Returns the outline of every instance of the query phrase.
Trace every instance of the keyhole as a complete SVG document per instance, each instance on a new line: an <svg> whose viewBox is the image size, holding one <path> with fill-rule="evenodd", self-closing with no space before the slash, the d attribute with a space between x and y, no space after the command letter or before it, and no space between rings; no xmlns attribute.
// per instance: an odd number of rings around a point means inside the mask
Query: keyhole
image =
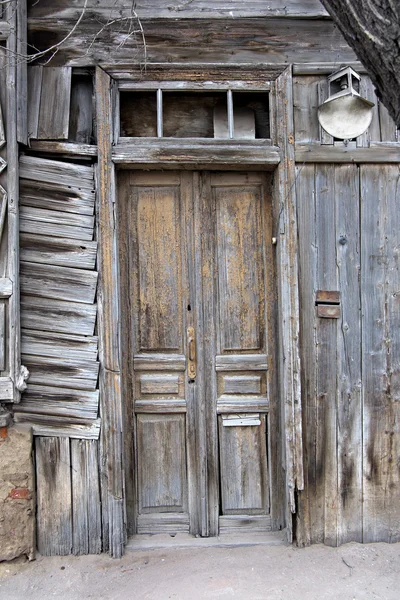
<svg viewBox="0 0 400 600"><path fill-rule="evenodd" d="M192 305L188 304L187 309L190 313L191 310L191 306Z"/></svg>

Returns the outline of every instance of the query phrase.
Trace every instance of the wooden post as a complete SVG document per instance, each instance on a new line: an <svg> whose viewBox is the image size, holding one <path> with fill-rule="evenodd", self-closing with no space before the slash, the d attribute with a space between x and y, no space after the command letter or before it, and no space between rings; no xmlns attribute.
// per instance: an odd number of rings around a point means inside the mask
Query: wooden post
<svg viewBox="0 0 400 600"><path fill-rule="evenodd" d="M100 407L102 422L100 442L101 482L103 517L103 549L108 549L111 556L117 558L123 555L126 534L125 517L125 491L123 441L123 417L120 372L120 338L119 281L117 241L117 224L114 211L115 205L115 171L111 156L112 134L111 78L100 68L96 68L96 96L98 143L98 207L99 225L98 229L99 265L99 291L98 295L100 352Z"/></svg>
<svg viewBox="0 0 400 600"><path fill-rule="evenodd" d="M302 490L304 486L303 477L300 364L299 347L299 311L297 225L295 177L292 87L292 75L290 66L276 79L275 86L276 141L282 152L282 160L277 169L275 176L275 219L277 230L277 279L278 283L280 340L279 359L281 406L283 411L286 481L286 523L288 540L292 542L292 516L296 511L296 490Z"/></svg>

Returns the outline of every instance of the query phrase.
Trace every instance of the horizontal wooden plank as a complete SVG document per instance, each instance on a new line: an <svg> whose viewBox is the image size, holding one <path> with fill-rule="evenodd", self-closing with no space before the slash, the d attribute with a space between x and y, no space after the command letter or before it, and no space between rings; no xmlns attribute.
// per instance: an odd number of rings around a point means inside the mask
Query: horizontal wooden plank
<svg viewBox="0 0 400 600"><path fill-rule="evenodd" d="M73 213L42 209L34 207L21 206L20 211L20 231L26 233L35 233L57 237L91 241L93 239L94 217L86 215L80 215Z"/></svg>
<svg viewBox="0 0 400 600"><path fill-rule="evenodd" d="M316 296L316 303L340 304L340 291L318 290L317 289Z"/></svg>
<svg viewBox="0 0 400 600"><path fill-rule="evenodd" d="M224 394L259 394L261 391L261 376L257 375L252 376L246 375L240 375L236 376L224 376L223 379Z"/></svg>
<svg viewBox="0 0 400 600"><path fill-rule="evenodd" d="M271 517L268 515L249 515L245 516L241 515L221 515L219 518L219 530L221 534L226 533L250 533L262 531L269 531L272 529L271 524Z"/></svg>
<svg viewBox="0 0 400 600"><path fill-rule="evenodd" d="M163 81L141 81L123 80L118 83L118 87L120 91L156 90L161 88L163 91L170 90L200 91L211 90L224 90L225 92L229 89L235 91L243 90L248 92L249 86L252 91L269 91L272 84L268 81L262 81L255 83L254 80L247 80L237 81L233 80L215 81L171 81L167 80Z"/></svg>
<svg viewBox="0 0 400 600"><path fill-rule="evenodd" d="M38 297L91 304L94 302L97 284L97 272L73 268L22 262L20 263L20 282L22 294L31 295Z"/></svg>
<svg viewBox="0 0 400 600"><path fill-rule="evenodd" d="M11 378L7 377L0 377L0 401L11 400L13 399L14 387Z"/></svg>
<svg viewBox="0 0 400 600"><path fill-rule="evenodd" d="M283 17L287 16L299 18L327 18L328 14L318 0L287 0L283 3L279 0L269 0L267 4L264 0L215 0L191 0L187 2L177 2L173 3L169 0L137 0L134 7L142 20L154 17L165 19L190 18L216 18L227 17L231 18L252 17ZM48 5L38 2L32 5L29 12L32 18L56 16L60 17L71 14L76 15L77 11L84 6L84 0L75 0L71 3L64 0L56 0ZM115 3L108 0L89 0L88 6L91 10L96 9L110 12L117 7L121 10L126 9L130 6L128 1Z"/></svg>
<svg viewBox="0 0 400 600"><path fill-rule="evenodd" d="M200 167L204 165L243 168L250 165L262 166L266 169L272 169L279 163L281 158L279 148L270 145L269 141L259 140L248 143L243 143L221 140L217 142L213 140L191 142L172 140L159 140L154 143L144 143L140 140L133 143L119 144L113 148L113 162L131 165L156 165L167 167L171 165L175 166L176 160L185 165Z"/></svg>
<svg viewBox="0 0 400 600"><path fill-rule="evenodd" d="M94 190L94 169L90 166L84 166L75 164L52 160L23 155L20 159L20 177L26 179L81 188L81 189Z"/></svg>
<svg viewBox="0 0 400 600"><path fill-rule="evenodd" d="M301 163L395 163L400 162L400 144L389 144L382 143L378 144L371 144L370 148L362 147L348 147L344 145L335 145L331 146L327 145L311 144L296 144L295 149L295 161Z"/></svg>
<svg viewBox="0 0 400 600"><path fill-rule="evenodd" d="M80 389L92 391L96 389L98 376L99 366L99 362L90 360L77 361L66 359L62 357L57 358L42 356L27 355L22 354L22 362L28 369L30 374L29 381L31 384L35 384L76 389Z"/></svg>
<svg viewBox="0 0 400 600"><path fill-rule="evenodd" d="M65 437L83 439L99 439L101 421L98 419L94 421L87 421L80 419L72 419L69 417L58 417L16 412L14 412L14 419L16 423L29 423L32 428L33 434L37 436L46 436Z"/></svg>
<svg viewBox="0 0 400 600"><path fill-rule="evenodd" d="M193 62L201 59L204 63L223 62L285 64L313 62L327 62L334 63L338 56L343 63L354 62L356 57L332 22L326 19L267 18L263 17L240 19L224 18L204 18L146 19L144 25L146 42L147 62ZM99 28L98 18L105 19L107 14L94 8L90 13L91 19L84 22L76 33L62 43L51 64L57 65L84 66L99 63L112 77L119 62L128 63L135 56L139 62L144 53L137 36L126 36L122 45L120 28L108 28L90 45ZM60 40L66 36L76 22L76 11L63 12L63 18L28 19L32 44L44 47L47 40Z"/></svg>
<svg viewBox="0 0 400 600"><path fill-rule="evenodd" d="M341 314L341 310L339 305L333 305L323 304L317 306L317 316L321 318L339 319Z"/></svg>
<svg viewBox="0 0 400 600"><path fill-rule="evenodd" d="M293 75L329 75L338 70L338 66L337 62L306 62L304 63L294 62L293 67ZM351 67L359 73L363 74L367 72L364 66L358 61L348 61L345 65Z"/></svg>
<svg viewBox="0 0 400 600"><path fill-rule="evenodd" d="M185 513L156 513L154 514L142 514L137 516L137 533L143 534L162 533L189 532L189 516Z"/></svg>
<svg viewBox="0 0 400 600"><path fill-rule="evenodd" d="M6 277L2 277L1 279L0 277L0 298L7 298L11 296L13 292L13 283L10 279Z"/></svg>
<svg viewBox="0 0 400 600"><path fill-rule="evenodd" d="M20 413L41 414L51 416L62 416L68 418L93 419L97 419L98 415L99 401L99 391L88 391L38 385L28 383L28 387L23 396L22 401L17 408Z"/></svg>
<svg viewBox="0 0 400 600"><path fill-rule="evenodd" d="M47 356L57 358L62 357L63 359L83 361L87 360L92 361L97 360L98 350L98 337L90 336L82 336L67 334L37 331L26 329L22 329L21 334L21 350L23 354L42 356Z"/></svg>
<svg viewBox="0 0 400 600"><path fill-rule="evenodd" d="M140 375L140 390L141 394L179 394L179 375Z"/></svg>
<svg viewBox="0 0 400 600"><path fill-rule="evenodd" d="M186 367L186 358L184 355L176 354L143 354L134 356L134 369L144 371L158 371L162 370L181 371L185 371Z"/></svg>
<svg viewBox="0 0 400 600"><path fill-rule="evenodd" d="M75 185L63 185L59 183L51 183L29 179L20 179L20 202L21 206L29 206L51 210L77 213L81 215L93 215L95 202L95 190L91 188L89 189L83 189L79 188L79 180L75 180Z"/></svg>
<svg viewBox="0 0 400 600"><path fill-rule="evenodd" d="M168 87L172 85L195 85L194 89L199 89L195 86L208 82L221 86L230 81L234 86L247 85L263 88L264 84L269 86L288 65L283 64L275 64L255 62L233 63L228 64L219 62L200 63L192 60L190 63L174 62L167 63L163 62L154 62L146 64L146 83L150 83L150 90L156 83L161 82ZM128 88L132 84L143 85L142 69L139 64L130 62L107 65L107 70L112 71L112 77L118 81L118 85Z"/></svg>
<svg viewBox="0 0 400 600"><path fill-rule="evenodd" d="M249 413L258 412L269 412L269 399L264 396L239 396L221 395L217 401L217 413L219 414L249 412Z"/></svg>
<svg viewBox="0 0 400 600"><path fill-rule="evenodd" d="M183 399L178 399L170 400L135 400L135 412L138 413L186 413L186 401Z"/></svg>
<svg viewBox="0 0 400 600"><path fill-rule="evenodd" d="M267 359L267 355L263 354L240 354L235 355L216 355L216 370L219 371L246 370L265 370L268 368Z"/></svg>
<svg viewBox="0 0 400 600"><path fill-rule="evenodd" d="M31 149L38 152L53 154L60 154L68 156L84 156L97 157L97 146L95 145L80 143L63 142L42 140L31 140L30 145Z"/></svg>
<svg viewBox="0 0 400 600"><path fill-rule="evenodd" d="M20 233L20 261L29 262L93 270L95 266L97 255L97 242L85 240L72 240L56 237L24 233Z"/></svg>
<svg viewBox="0 0 400 600"><path fill-rule="evenodd" d="M21 324L23 328L51 332L62 332L81 335L93 335L96 321L97 309L96 305L45 299L32 296L21 296Z"/></svg>

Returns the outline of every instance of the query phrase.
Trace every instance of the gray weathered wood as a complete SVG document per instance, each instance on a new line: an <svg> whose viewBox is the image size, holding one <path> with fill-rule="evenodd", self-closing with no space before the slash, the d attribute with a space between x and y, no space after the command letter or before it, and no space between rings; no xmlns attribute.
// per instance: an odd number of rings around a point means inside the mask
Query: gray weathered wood
<svg viewBox="0 0 400 600"><path fill-rule="evenodd" d="M95 266L97 250L97 241L73 240L34 234L20 233L20 255L21 261L26 262L47 264L93 270Z"/></svg>
<svg viewBox="0 0 400 600"><path fill-rule="evenodd" d="M65 142L41 140L31 140L31 148L36 151L51 154L59 154L67 156L72 155L72 156L93 157L97 156L97 146L92 144L87 144L71 142Z"/></svg>
<svg viewBox="0 0 400 600"><path fill-rule="evenodd" d="M96 321L97 306L92 304L60 301L47 298L45 299L32 296L21 296L21 321L22 327L29 329L54 332L54 331L81 335L93 335Z"/></svg>
<svg viewBox="0 0 400 600"><path fill-rule="evenodd" d="M99 554L101 550L101 524L100 495L98 465L98 446L97 442L85 440L70 440L71 454L72 490L73 511L72 515L73 535L73 543L72 552L77 555L84 554Z"/></svg>
<svg viewBox="0 0 400 600"><path fill-rule="evenodd" d="M200 55L204 63L220 62L290 64L294 62L304 63L317 61L335 63L339 54L341 62L354 62L356 57L329 20L278 18L273 19L259 18L234 19L230 17L218 19L161 19L157 18L146 20L145 29L147 62L198 62ZM121 36L118 28L113 29L107 28L103 34L97 37L93 46L88 46L99 29L97 18L104 19L104 12L93 9L89 12L92 18L72 36L61 45L51 64L60 65L85 66L101 63L112 76L118 64L132 62L132 56L144 55L136 36L127 37L125 44L119 44ZM32 41L40 47L44 47L44 41L50 34L60 39L68 34L76 21L76 9L63 9L63 18L56 14L43 19L29 20ZM114 51L110 57L110 47Z"/></svg>
<svg viewBox="0 0 400 600"><path fill-rule="evenodd" d="M8 37L10 32L10 25L7 21L1 20L0 23L0 40L3 40L1 41L7 40Z"/></svg>
<svg viewBox="0 0 400 600"><path fill-rule="evenodd" d="M68 141L80 144L90 144L93 140L93 84L91 75L80 75L73 72L72 71L72 78L71 103L70 110Z"/></svg>
<svg viewBox="0 0 400 600"><path fill-rule="evenodd" d="M321 77L317 75L311 75L309 76L296 76L293 80L293 109L294 117L295 139L297 143L307 144L311 142L320 142L320 131L317 117L318 97L318 85L321 81Z"/></svg>
<svg viewBox="0 0 400 600"><path fill-rule="evenodd" d="M136 355L134 359L134 365L135 369L143 371L152 370L170 370L185 371L186 365L186 358L184 355L174 354L161 354L154 355L141 353L140 355Z"/></svg>
<svg viewBox="0 0 400 600"><path fill-rule="evenodd" d="M187 413L186 399L167 399L159 400L156 399L152 400L135 400L135 413L159 413L163 414L170 413Z"/></svg>
<svg viewBox="0 0 400 600"><path fill-rule="evenodd" d="M79 215L75 213L55 211L51 211L35 207L21 206L20 213L20 230L25 233L35 233L72 239L93 240L93 235L94 217L86 215Z"/></svg>
<svg viewBox="0 0 400 600"><path fill-rule="evenodd" d="M233 413L242 411L251 412L268 412L270 405L268 398L264 396L235 396L223 395L218 398L217 405L217 413L220 414Z"/></svg>
<svg viewBox="0 0 400 600"><path fill-rule="evenodd" d="M195 166L199 168L203 165L237 169L247 168L251 165L263 166L267 170L271 170L280 162L280 153L278 148L263 140L256 140L251 143L245 141L233 143L229 140L202 140L202 143L179 142L163 139L154 144L144 141L120 144L113 149L113 159L115 163L142 165L143 169L147 165L156 165L160 168L175 168L178 160L183 168L186 165Z"/></svg>
<svg viewBox="0 0 400 600"><path fill-rule="evenodd" d="M25 295L35 295L39 297L64 301L79 302L90 304L94 302L96 292L97 280L97 273L92 271L50 265L46 265L31 263L21 263L21 269L20 280L22 293Z"/></svg>
<svg viewBox="0 0 400 600"><path fill-rule="evenodd" d="M79 361L45 356L23 355L23 359L30 373L30 382L36 384L52 386L57 386L75 389L92 390L96 389L99 366L98 362L89 360Z"/></svg>
<svg viewBox="0 0 400 600"><path fill-rule="evenodd" d="M39 331L23 330L21 338L22 353L26 354L42 356L50 356L56 358L61 356L66 359L71 360L87 360L91 361L96 360L98 351L98 337L81 336L68 334L45 332Z"/></svg>
<svg viewBox="0 0 400 600"><path fill-rule="evenodd" d="M399 473L396 461L399 454L399 402L400 396L399 379L399 298L400 280L396 246L392 241L398 239L399 217L398 165L361 166L361 225L363 233L361 244L361 280L363 288L362 340L363 400L363 542L381 541L392 542L399 540Z"/></svg>
<svg viewBox="0 0 400 600"><path fill-rule="evenodd" d="M277 142L282 148L283 160L278 168L275 183L275 211L277 222L278 243L277 248L277 272L279 307L280 315L279 321L281 345L279 358L280 376L280 390L284 422L285 449L286 455L286 524L289 540L292 536L292 515L296 512L295 490L302 490L304 485L303 475L302 428L299 338L298 253L294 152L294 132L292 98L292 77L291 70L289 67L276 81L275 100L276 128Z"/></svg>
<svg viewBox="0 0 400 600"><path fill-rule="evenodd" d="M5 313L6 307L4 301L0 301L0 371L4 371L6 364L6 337L5 324L6 326Z"/></svg>
<svg viewBox="0 0 400 600"><path fill-rule="evenodd" d="M38 437L35 444L37 496L37 542L39 552L43 555L65 555L71 553L72 545L72 508L71 487L70 442L68 438L42 438Z"/></svg>
<svg viewBox="0 0 400 600"><path fill-rule="evenodd" d="M103 505L106 509L103 513L103 544L113 557L120 557L123 553L125 541L125 509L123 455L123 416L120 374L120 336L119 325L120 321L118 296L116 292L119 288L118 265L118 255L114 214L115 174L111 159L112 132L110 126L112 119L111 92L111 79L102 69L96 68L96 115L98 140L99 228L99 273L101 282L99 292L99 333L102 350L100 354L101 369L100 376L102 430L100 441L101 471L101 492Z"/></svg>
<svg viewBox="0 0 400 600"><path fill-rule="evenodd" d="M23 155L20 158L20 177L37 181L65 186L77 187L83 190L94 191L94 171L92 166L85 166L69 163Z"/></svg>
<svg viewBox="0 0 400 600"><path fill-rule="evenodd" d="M360 284L359 277L361 260L360 251L360 210L359 169L353 165L337 165L335 169L336 221L336 260L338 268L338 282L341 293L341 331L338 331L338 346L337 367L339 375L337 385L338 472L338 517L337 521L338 535L338 544L362 540L362 424L361 359Z"/></svg>
<svg viewBox="0 0 400 600"><path fill-rule="evenodd" d="M21 205L54 211L62 211L84 215L93 215L94 211L95 195L94 186L90 189L81 189L79 175L74 180L71 178L68 183L63 184L59 183L46 183L40 180L36 181L33 179L21 179L20 184L20 195ZM31 173L31 177L34 178L34 173Z"/></svg>
<svg viewBox="0 0 400 600"><path fill-rule="evenodd" d="M268 368L267 355L263 354L249 354L231 355L228 354L224 355L218 355L215 357L216 369L218 371L252 370L265 370Z"/></svg>
<svg viewBox="0 0 400 600"><path fill-rule="evenodd" d="M30 383L24 394L23 400L18 407L19 413L40 414L50 416L56 416L83 419L87 421L97 419L98 411L99 394L98 390L92 391L80 390L32 384Z"/></svg>
<svg viewBox="0 0 400 600"><path fill-rule="evenodd" d="M42 436L63 438L67 439L72 438L98 440L100 432L100 419L95 420L73 419L69 416L68 417L43 415L39 414L19 413L17 409L14 414L14 418L15 422L27 423L32 427L32 431L35 436ZM46 527L46 524L38 523L38 527ZM56 545L57 541L55 538L54 542ZM63 540L60 534L59 539ZM66 552L68 555L70 552Z"/></svg>
<svg viewBox="0 0 400 600"><path fill-rule="evenodd" d="M17 100L17 136L18 142L26 145L28 142L28 127L27 129L28 113L27 103L28 99L27 78L27 62L24 60L18 60L17 65L17 78L16 82ZM26 0L19 0L16 5L17 15L17 57L26 56L27 52L27 4Z"/></svg>
<svg viewBox="0 0 400 600"><path fill-rule="evenodd" d="M43 66L30 66L28 69L28 121L27 126L29 139L33 138L33 139L37 138L38 132L39 115L42 86Z"/></svg>
<svg viewBox="0 0 400 600"><path fill-rule="evenodd" d="M371 144L370 148L347 146L344 144L331 146L315 144L296 144L295 151L295 156L296 162L303 163L395 163L400 162L400 144L382 143Z"/></svg>
<svg viewBox="0 0 400 600"><path fill-rule="evenodd" d="M68 139L70 109L71 87L71 67L44 67L42 75L42 92L40 98L40 104L38 126L38 139L63 140Z"/></svg>

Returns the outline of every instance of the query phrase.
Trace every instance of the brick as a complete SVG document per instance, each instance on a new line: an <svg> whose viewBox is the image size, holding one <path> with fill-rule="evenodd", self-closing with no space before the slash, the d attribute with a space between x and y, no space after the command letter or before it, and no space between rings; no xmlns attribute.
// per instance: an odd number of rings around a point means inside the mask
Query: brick
<svg viewBox="0 0 400 600"><path fill-rule="evenodd" d="M8 498L15 499L19 499L30 500L31 498L31 494L29 489L27 488L13 488L9 494Z"/></svg>

